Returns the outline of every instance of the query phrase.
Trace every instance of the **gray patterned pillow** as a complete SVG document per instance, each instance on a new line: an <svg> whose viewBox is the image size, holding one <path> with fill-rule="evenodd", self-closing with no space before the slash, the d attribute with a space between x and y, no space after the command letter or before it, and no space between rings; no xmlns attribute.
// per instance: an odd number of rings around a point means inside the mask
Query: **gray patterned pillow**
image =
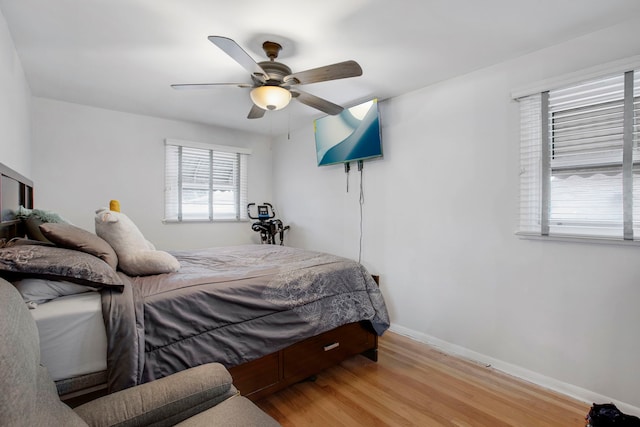
<svg viewBox="0 0 640 427"><path fill-rule="evenodd" d="M56 247L33 245L20 245L0 249L0 274L4 277L9 276L14 278L29 277L38 277L50 279L66 280L76 283L89 286L123 288L123 283L113 268L102 260L90 254L73 250Z"/></svg>

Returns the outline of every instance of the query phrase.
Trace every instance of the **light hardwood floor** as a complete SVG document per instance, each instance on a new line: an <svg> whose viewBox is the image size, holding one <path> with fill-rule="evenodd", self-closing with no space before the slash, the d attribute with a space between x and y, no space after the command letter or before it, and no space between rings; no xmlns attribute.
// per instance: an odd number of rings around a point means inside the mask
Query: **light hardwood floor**
<svg viewBox="0 0 640 427"><path fill-rule="evenodd" d="M583 427L590 405L577 401L517 379L488 367L442 353L428 346L388 331L379 341L379 359L377 363L358 355L318 375L316 381L299 383L257 402L260 407L285 426L485 426L490 427L513 426L523 427L534 426Z"/></svg>

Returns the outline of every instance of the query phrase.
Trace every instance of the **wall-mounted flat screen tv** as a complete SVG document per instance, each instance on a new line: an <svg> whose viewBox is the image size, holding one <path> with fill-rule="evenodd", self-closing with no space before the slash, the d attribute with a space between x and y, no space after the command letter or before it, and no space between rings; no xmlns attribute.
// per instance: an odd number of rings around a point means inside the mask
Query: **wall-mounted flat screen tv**
<svg viewBox="0 0 640 427"><path fill-rule="evenodd" d="M381 133L377 98L343 110L339 115L331 115L322 117L314 121L314 129L318 166L335 164L367 159L382 156Z"/></svg>

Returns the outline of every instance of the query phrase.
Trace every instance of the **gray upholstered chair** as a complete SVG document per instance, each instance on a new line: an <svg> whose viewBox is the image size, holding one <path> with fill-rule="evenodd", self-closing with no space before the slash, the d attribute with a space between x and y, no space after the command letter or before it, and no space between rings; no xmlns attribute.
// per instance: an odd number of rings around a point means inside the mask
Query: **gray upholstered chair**
<svg viewBox="0 0 640 427"><path fill-rule="evenodd" d="M238 395L228 371L221 364L209 364L186 370L168 377L105 396L72 409L60 401L54 384L45 367L41 366L38 332L35 322L14 286L0 277L0 426L7 426L141 426L145 425L162 426L174 425L189 426L276 426L280 425L247 399Z"/></svg>

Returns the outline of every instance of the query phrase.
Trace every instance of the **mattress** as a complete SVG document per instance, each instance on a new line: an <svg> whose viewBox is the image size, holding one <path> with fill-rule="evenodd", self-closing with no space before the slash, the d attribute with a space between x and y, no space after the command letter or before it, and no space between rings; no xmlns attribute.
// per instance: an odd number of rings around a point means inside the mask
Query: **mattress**
<svg viewBox="0 0 640 427"><path fill-rule="evenodd" d="M46 367L54 381L106 370L106 360L107 344L106 333L103 319L100 292L88 292L79 294L61 297L40 305L30 311L36 322L39 333L41 353L41 364Z"/></svg>

